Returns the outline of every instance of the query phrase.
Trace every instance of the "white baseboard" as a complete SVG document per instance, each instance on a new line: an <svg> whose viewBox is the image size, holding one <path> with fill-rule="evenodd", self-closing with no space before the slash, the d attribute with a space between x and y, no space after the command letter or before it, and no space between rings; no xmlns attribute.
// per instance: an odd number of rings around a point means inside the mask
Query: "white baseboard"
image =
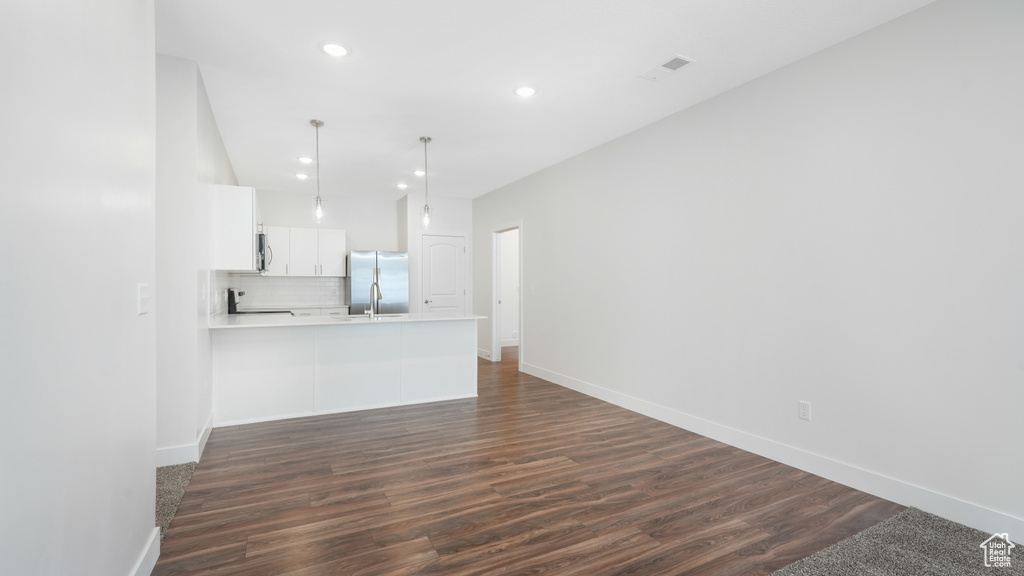
<svg viewBox="0 0 1024 576"><path fill-rule="evenodd" d="M989 533L1024 534L1024 519L1019 518L924 488L880 473L867 470L798 448L714 422L532 365L524 363L520 366L523 372L647 416L791 466L894 502L919 509Z"/></svg>
<svg viewBox="0 0 1024 576"><path fill-rule="evenodd" d="M188 444L157 449L156 462L157 467L173 465L199 461L213 427L213 415L211 412L205 425L196 442Z"/></svg>
<svg viewBox="0 0 1024 576"><path fill-rule="evenodd" d="M197 443L197 457L196 462L199 462L204 451L206 444L213 429L214 415L212 411L211 411L205 424L202 433L201 433Z"/></svg>
<svg viewBox="0 0 1024 576"><path fill-rule="evenodd" d="M151 575L160 554L160 527L155 527L151 533L150 537L136 564L128 576L149 576Z"/></svg>
<svg viewBox="0 0 1024 576"><path fill-rule="evenodd" d="M282 420L297 418L301 418L319 415L316 412L311 411L305 412L263 417L249 418L215 422L214 427L217 428L258 423L268 422Z"/></svg>
<svg viewBox="0 0 1024 576"><path fill-rule="evenodd" d="M197 443L161 448L156 450L156 466L160 467L198 461L197 456Z"/></svg>
<svg viewBox="0 0 1024 576"><path fill-rule="evenodd" d="M366 405L333 410L325 410L285 415L246 419L217 423L216 427L223 427L267 422L297 418L337 414L402 406L462 399L477 397L475 393L471 395L464 395L448 396L404 402L400 404L387 403Z"/></svg>
<svg viewBox="0 0 1024 576"><path fill-rule="evenodd" d="M502 347L519 347L519 339L506 339L508 340L503 339L500 343Z"/></svg>
<svg viewBox="0 0 1024 576"><path fill-rule="evenodd" d="M477 349L477 357L487 360L492 360L492 355L490 350L482 349Z"/></svg>

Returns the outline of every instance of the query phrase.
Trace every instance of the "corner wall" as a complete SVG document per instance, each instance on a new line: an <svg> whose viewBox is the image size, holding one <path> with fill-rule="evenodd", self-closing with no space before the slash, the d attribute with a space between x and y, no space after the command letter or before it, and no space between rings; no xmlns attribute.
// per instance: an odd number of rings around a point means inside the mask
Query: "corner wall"
<svg viewBox="0 0 1024 576"><path fill-rule="evenodd" d="M1024 146L1024 76L1016 72L1024 56L1024 5L1010 0L958 1L933 4L675 115L476 199L474 241L488 247L492 231L510 221L523 221L523 366L528 372L865 490L992 532L1024 533L1024 452L1009 447L1024 435L1024 421L1017 412L1024 401L1024 225L1024 177L1017 166ZM492 271L491 251L475 252L476 309L489 309ZM812 402L812 422L797 419L797 400ZM490 321L480 321L480 349L490 350Z"/></svg>
<svg viewBox="0 0 1024 576"><path fill-rule="evenodd" d="M208 312L212 281L210 267L210 197L213 184L238 184L219 133L198 67L195 62L158 54L156 58L156 136L156 256L158 262L155 291L157 339L157 466L198 461L212 426L212 352L208 327Z"/></svg>
<svg viewBox="0 0 1024 576"><path fill-rule="evenodd" d="M89 2L4 2L0 8L0 135L0 261L0 419L0 574L44 576L79 574L138 576L150 574L159 553L159 532L155 525L155 314L152 310L155 278L154 13L152 0L97 0ZM150 286L150 313L138 315L138 284Z"/></svg>

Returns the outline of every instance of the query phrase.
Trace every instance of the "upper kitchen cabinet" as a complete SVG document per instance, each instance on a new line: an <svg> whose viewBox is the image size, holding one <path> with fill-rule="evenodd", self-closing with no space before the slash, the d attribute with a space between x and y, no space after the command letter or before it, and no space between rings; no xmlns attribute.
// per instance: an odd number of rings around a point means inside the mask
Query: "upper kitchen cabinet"
<svg viewBox="0 0 1024 576"><path fill-rule="evenodd" d="M346 257L347 251L345 230L319 229L319 262L321 269L321 275L328 276L346 276Z"/></svg>
<svg viewBox="0 0 1024 576"><path fill-rule="evenodd" d="M271 226L265 226L269 245L273 252L273 259L268 267L268 274L273 275L302 276L346 276L345 258L347 252L345 230L305 228L291 228Z"/></svg>
<svg viewBox="0 0 1024 576"><path fill-rule="evenodd" d="M291 255L289 271L289 275L310 276L320 275L318 230L313 228L291 228Z"/></svg>
<svg viewBox="0 0 1024 576"><path fill-rule="evenodd" d="M213 269L220 270L254 272L258 271L258 262L257 227L260 216L254 188L223 185L214 185L211 204L212 214L212 235Z"/></svg>

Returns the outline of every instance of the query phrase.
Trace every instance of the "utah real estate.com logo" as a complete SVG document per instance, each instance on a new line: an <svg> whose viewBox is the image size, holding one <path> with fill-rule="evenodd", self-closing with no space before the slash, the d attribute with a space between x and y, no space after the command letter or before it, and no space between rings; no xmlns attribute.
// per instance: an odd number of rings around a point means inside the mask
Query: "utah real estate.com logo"
<svg viewBox="0 0 1024 576"><path fill-rule="evenodd" d="M984 551L984 563L985 567L1007 568L1011 567L1011 559L1010 555L1011 551L1015 546L1010 540L1007 533L996 533L982 543L980 546Z"/></svg>

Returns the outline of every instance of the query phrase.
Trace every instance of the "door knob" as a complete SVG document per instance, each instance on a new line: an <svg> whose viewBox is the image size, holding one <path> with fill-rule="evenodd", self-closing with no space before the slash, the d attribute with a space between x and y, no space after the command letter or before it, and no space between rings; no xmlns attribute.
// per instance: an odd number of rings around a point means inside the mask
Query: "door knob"
<svg viewBox="0 0 1024 576"><path fill-rule="evenodd" d="M425 300L424 303L427 304L431 303L433 301L431 300Z"/></svg>

